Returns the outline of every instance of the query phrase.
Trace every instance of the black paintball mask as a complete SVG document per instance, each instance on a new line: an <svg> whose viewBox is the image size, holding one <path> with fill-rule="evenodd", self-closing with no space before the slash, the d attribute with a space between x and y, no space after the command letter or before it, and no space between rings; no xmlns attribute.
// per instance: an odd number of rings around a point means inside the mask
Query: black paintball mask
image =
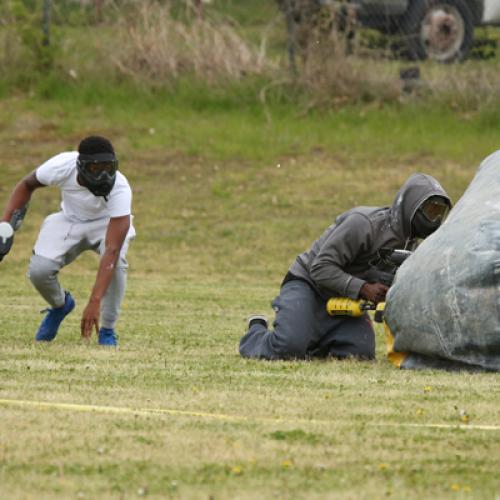
<svg viewBox="0 0 500 500"><path fill-rule="evenodd" d="M450 209L449 201L445 198L440 196L432 196L424 201L417 209L412 220L412 233L413 237L421 238L421 239L425 238L437 230L446 218Z"/></svg>
<svg viewBox="0 0 500 500"><path fill-rule="evenodd" d="M116 173L118 169L118 161L114 153L107 153L85 154L79 154L77 161L77 168L80 182L96 196L103 196L107 202L107 197L113 188L116 180Z"/></svg>

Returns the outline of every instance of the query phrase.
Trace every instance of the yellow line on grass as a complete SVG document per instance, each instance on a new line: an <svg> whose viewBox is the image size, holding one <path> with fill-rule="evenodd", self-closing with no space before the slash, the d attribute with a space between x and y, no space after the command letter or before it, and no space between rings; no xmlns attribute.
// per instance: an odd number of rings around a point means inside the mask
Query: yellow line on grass
<svg viewBox="0 0 500 500"><path fill-rule="evenodd" d="M139 416L156 416L161 415L191 417L237 422L254 422L300 424L332 424L333 421L309 419L295 419L264 417L253 417L238 415L221 414L198 411L152 408L137 408L65 403L22 400L0 399L0 405L33 408L41 410L49 410L53 409L73 411L77 412L117 414ZM418 428L449 429L500 431L500 425L449 424L415 423L401 423L367 422L368 426L403 428L403 427Z"/></svg>
<svg viewBox="0 0 500 500"><path fill-rule="evenodd" d="M447 429L476 430L491 430L500 431L500 425L472 424L443 424L421 423L423 424L415 423L370 423L369 425L375 426L392 427L400 427L424 428Z"/></svg>
<svg viewBox="0 0 500 500"><path fill-rule="evenodd" d="M42 410L55 409L66 410L78 412L92 412L144 416L160 415L177 416L204 418L227 421L242 422L260 421L270 423L330 423L325 421L302 419L287 419L267 417L250 417L239 415L220 414L207 412L170 409L115 407L111 406L91 405L51 402L20 400L0 399L0 405L9 406L28 407Z"/></svg>

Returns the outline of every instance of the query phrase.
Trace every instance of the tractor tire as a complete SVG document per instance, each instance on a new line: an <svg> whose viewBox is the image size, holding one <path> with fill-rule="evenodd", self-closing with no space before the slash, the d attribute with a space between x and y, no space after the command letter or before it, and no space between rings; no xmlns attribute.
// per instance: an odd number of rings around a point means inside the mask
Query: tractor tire
<svg viewBox="0 0 500 500"><path fill-rule="evenodd" d="M465 0L413 0L407 13L402 20L401 28L409 58L415 60L429 59L443 63L463 60L469 52L473 44L474 26L474 19Z"/></svg>

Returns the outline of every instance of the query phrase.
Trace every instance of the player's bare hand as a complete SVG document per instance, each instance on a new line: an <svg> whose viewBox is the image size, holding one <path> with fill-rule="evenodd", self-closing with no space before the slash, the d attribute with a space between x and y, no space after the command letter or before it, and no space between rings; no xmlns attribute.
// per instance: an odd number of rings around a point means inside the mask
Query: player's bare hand
<svg viewBox="0 0 500 500"><path fill-rule="evenodd" d="M100 306L99 302L90 301L86 307L83 313L81 323L81 333L82 337L88 340L90 339L92 334L92 330L95 329L96 335L98 335L99 329Z"/></svg>
<svg viewBox="0 0 500 500"><path fill-rule="evenodd" d="M360 297L364 299L368 300L376 304L384 301L388 290L388 287L380 283L375 283L371 284L366 282L362 287L360 293Z"/></svg>

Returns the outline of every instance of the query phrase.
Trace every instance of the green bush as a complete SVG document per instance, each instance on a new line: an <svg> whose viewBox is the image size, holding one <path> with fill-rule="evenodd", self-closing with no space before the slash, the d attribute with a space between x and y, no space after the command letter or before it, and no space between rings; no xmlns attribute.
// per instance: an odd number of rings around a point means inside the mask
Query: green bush
<svg viewBox="0 0 500 500"><path fill-rule="evenodd" d="M9 79L14 79L17 83L24 82L29 83L36 79L42 74L46 74L54 69L58 50L57 38L53 36L53 32L50 25L50 18L44 18L44 9L50 6L50 2L46 3L42 0L9 0L3 4L0 11L3 27L2 33L3 39L3 51L0 55L0 66Z"/></svg>

